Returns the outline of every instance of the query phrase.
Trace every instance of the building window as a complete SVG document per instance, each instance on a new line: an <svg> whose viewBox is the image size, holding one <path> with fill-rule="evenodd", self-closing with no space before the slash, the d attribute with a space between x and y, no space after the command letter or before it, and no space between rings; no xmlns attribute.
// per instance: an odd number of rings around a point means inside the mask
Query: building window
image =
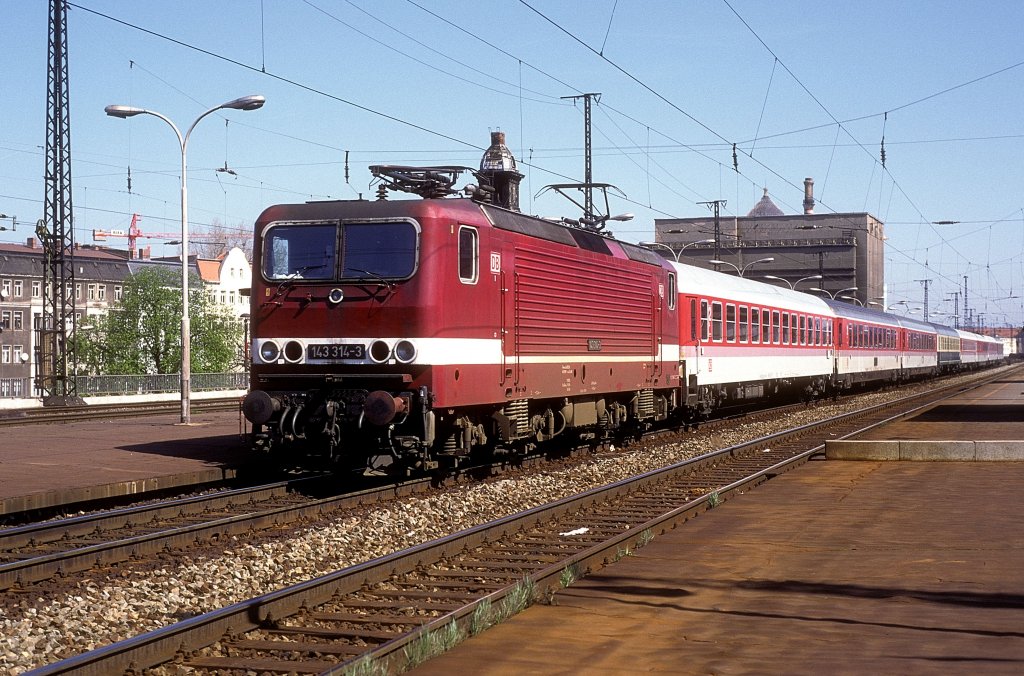
<svg viewBox="0 0 1024 676"><path fill-rule="evenodd" d="M23 330L23 317L24 319L23 311L13 311L13 330Z"/></svg>
<svg viewBox="0 0 1024 676"><path fill-rule="evenodd" d="M81 300L82 298L82 287L81 283L76 283L75 286L75 296L76 300Z"/></svg>
<svg viewBox="0 0 1024 676"><path fill-rule="evenodd" d="M17 279L19 280L14 280L14 296L19 298L23 296L23 280Z"/></svg>
<svg viewBox="0 0 1024 676"><path fill-rule="evenodd" d="M10 297L12 289L12 279L2 279L2 286L0 286L0 290L2 290L4 297Z"/></svg>
<svg viewBox="0 0 1024 676"><path fill-rule="evenodd" d="M31 294L33 298L37 298L41 297L41 281L33 280L31 288Z"/></svg>
<svg viewBox="0 0 1024 676"><path fill-rule="evenodd" d="M88 284L88 300L93 301L97 299L97 285L92 283Z"/></svg>
<svg viewBox="0 0 1024 676"><path fill-rule="evenodd" d="M121 286L115 285L114 288L114 301L121 301L123 296L123 291Z"/></svg>
<svg viewBox="0 0 1024 676"><path fill-rule="evenodd" d="M12 359L15 364L21 363L21 360L23 352L23 345L14 345L13 350Z"/></svg>
<svg viewBox="0 0 1024 676"><path fill-rule="evenodd" d="M99 284L97 290L97 299L101 301L106 301L106 284Z"/></svg>
<svg viewBox="0 0 1024 676"><path fill-rule="evenodd" d="M7 364L11 363L11 345L2 345L2 351L0 351L0 362Z"/></svg>
<svg viewBox="0 0 1024 676"><path fill-rule="evenodd" d="M0 313L0 328L7 329L11 329L11 318L12 314L10 310L2 310Z"/></svg>

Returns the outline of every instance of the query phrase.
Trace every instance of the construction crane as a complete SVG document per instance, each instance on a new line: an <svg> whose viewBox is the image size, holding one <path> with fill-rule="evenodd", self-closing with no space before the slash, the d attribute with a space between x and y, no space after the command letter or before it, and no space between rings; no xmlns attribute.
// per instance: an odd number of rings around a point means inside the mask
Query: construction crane
<svg viewBox="0 0 1024 676"><path fill-rule="evenodd" d="M173 240L180 240L180 233L145 233L137 226L142 217L138 214L133 214L130 225L128 230L119 229L105 230L93 229L93 241L105 241L109 237L127 238L130 257L133 260L137 258L137 239L142 238ZM219 241L223 242L224 234L202 233L190 233L190 239Z"/></svg>

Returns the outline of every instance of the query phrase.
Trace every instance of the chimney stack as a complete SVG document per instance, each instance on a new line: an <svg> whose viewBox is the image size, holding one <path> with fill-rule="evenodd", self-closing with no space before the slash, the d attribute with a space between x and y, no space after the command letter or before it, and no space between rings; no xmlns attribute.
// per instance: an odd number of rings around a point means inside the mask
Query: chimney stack
<svg viewBox="0 0 1024 676"><path fill-rule="evenodd" d="M803 202L804 214L806 215L810 215L814 213L814 209L815 201L813 195L813 186L814 182L812 178L807 177L804 181L804 191L805 193Z"/></svg>

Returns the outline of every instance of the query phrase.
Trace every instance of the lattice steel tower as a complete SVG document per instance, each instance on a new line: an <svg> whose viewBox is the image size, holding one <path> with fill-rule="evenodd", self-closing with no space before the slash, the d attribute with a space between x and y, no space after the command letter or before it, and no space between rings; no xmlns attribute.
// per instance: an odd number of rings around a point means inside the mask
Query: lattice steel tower
<svg viewBox="0 0 1024 676"><path fill-rule="evenodd" d="M43 405L65 405L83 403L77 395L74 375L75 359L75 323L74 236L72 206L67 37L67 8L65 0L51 0L49 23L47 125L44 217L36 231L43 244L45 273L43 314L37 347L37 385L43 392Z"/></svg>

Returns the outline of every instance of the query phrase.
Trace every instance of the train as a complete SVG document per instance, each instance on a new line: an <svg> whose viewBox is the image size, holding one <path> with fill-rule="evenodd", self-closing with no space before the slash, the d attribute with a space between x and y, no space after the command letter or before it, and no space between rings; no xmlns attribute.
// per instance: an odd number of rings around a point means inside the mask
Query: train
<svg viewBox="0 0 1024 676"><path fill-rule="evenodd" d="M828 397L856 387L939 375L1003 360L1002 345L987 337L667 260L648 248L615 239L594 228L523 214L518 208L518 171L500 136L494 137L479 171L458 167L371 167L379 182L377 198L275 205L266 209L255 223L250 316L251 383L242 405L255 451L280 457L309 458L369 474L385 475L451 469L479 456L524 453L547 444L592 444L628 440L657 425L694 425L723 407L782 397ZM479 182L456 191L453 184L468 170ZM416 194L412 199L387 199L395 189Z"/></svg>

